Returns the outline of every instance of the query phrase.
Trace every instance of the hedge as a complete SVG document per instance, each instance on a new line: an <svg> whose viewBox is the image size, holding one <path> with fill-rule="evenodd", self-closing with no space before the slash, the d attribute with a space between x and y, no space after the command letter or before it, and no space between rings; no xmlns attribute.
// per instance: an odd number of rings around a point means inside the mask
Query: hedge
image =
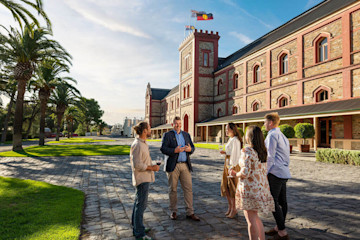
<svg viewBox="0 0 360 240"><path fill-rule="evenodd" d="M331 149L329 149L331 148L327 149L318 149L316 153L316 161L323 162L333 163L346 164L360 166L360 151L354 150Z"/></svg>

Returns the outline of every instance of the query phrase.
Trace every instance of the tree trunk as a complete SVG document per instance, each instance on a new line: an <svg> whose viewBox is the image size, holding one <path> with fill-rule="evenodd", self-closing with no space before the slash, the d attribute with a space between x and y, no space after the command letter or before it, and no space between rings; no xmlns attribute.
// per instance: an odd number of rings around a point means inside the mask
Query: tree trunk
<svg viewBox="0 0 360 240"><path fill-rule="evenodd" d="M41 111L40 118L40 127L39 140L39 144L40 146L44 146L45 142L45 118L47 106L47 102L50 95L50 92L49 92L44 89L40 89L39 93L40 105L40 113Z"/></svg>
<svg viewBox="0 0 360 240"><path fill-rule="evenodd" d="M12 92L10 97L10 101L8 107L8 111L6 117L4 121L4 128L2 133L1 142L2 143L4 143L6 140L7 131L8 127L8 123L11 115L11 111L14 101L15 94L16 92L16 88L14 88Z"/></svg>
<svg viewBox="0 0 360 240"><path fill-rule="evenodd" d="M14 122L13 143L13 151L19 151L23 150L22 145L22 134L23 114L23 106L25 90L27 81L25 80L18 80L16 104L14 118Z"/></svg>
<svg viewBox="0 0 360 240"><path fill-rule="evenodd" d="M56 141L59 141L60 129L62 119L65 111L60 111L62 112L57 112L57 130L56 137Z"/></svg>
<svg viewBox="0 0 360 240"><path fill-rule="evenodd" d="M34 121L36 116L39 111L39 110L35 104L35 106L33 110L30 118L29 119L29 125L27 130L25 134L25 139L29 139L28 138L31 128L32 124Z"/></svg>

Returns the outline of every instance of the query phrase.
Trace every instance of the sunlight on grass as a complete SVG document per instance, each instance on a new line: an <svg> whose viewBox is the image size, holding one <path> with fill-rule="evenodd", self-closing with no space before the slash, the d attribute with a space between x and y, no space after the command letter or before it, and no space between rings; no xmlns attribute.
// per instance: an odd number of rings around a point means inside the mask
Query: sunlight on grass
<svg viewBox="0 0 360 240"><path fill-rule="evenodd" d="M91 138L71 138L67 139L62 139L59 141L53 141L47 142L47 144L62 143L85 143L102 142L107 142L116 141L114 140L95 140Z"/></svg>
<svg viewBox="0 0 360 240"><path fill-rule="evenodd" d="M159 139L147 139L147 141L152 142L160 142L163 140Z"/></svg>
<svg viewBox="0 0 360 240"><path fill-rule="evenodd" d="M44 146L32 146L24 149L24 151L14 152L15 151L0 152L0 156L5 157L34 157L57 156L83 156L106 155L126 155L130 153L130 146L124 145L46 145Z"/></svg>
<svg viewBox="0 0 360 240"><path fill-rule="evenodd" d="M197 148L213 149L218 149L218 146L220 145L216 144L212 144L200 143L199 144L195 143L194 146Z"/></svg>
<svg viewBox="0 0 360 240"><path fill-rule="evenodd" d="M47 183L29 180L23 180L12 178L8 178L0 177L0 204L1 208L0 215L0 238L3 239L41 240L54 239L79 239L81 218L84 199L84 193L78 190L65 187L52 185Z"/></svg>

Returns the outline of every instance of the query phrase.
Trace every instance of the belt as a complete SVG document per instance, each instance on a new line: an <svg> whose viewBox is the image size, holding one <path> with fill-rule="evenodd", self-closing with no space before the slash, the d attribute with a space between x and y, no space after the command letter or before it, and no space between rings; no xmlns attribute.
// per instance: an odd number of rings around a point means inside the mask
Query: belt
<svg viewBox="0 0 360 240"><path fill-rule="evenodd" d="M180 164L178 163L183 164L187 162L177 162L178 164Z"/></svg>

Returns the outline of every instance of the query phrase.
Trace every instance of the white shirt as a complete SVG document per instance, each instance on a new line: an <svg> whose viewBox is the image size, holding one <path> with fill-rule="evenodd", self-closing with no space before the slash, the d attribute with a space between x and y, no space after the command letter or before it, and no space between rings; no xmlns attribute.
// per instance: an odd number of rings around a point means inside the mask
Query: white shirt
<svg viewBox="0 0 360 240"><path fill-rule="evenodd" d="M230 161L229 161L231 166L235 166L239 164L239 160L241 155L241 145L240 140L236 137L230 137L225 147L225 149L226 155L230 155Z"/></svg>

